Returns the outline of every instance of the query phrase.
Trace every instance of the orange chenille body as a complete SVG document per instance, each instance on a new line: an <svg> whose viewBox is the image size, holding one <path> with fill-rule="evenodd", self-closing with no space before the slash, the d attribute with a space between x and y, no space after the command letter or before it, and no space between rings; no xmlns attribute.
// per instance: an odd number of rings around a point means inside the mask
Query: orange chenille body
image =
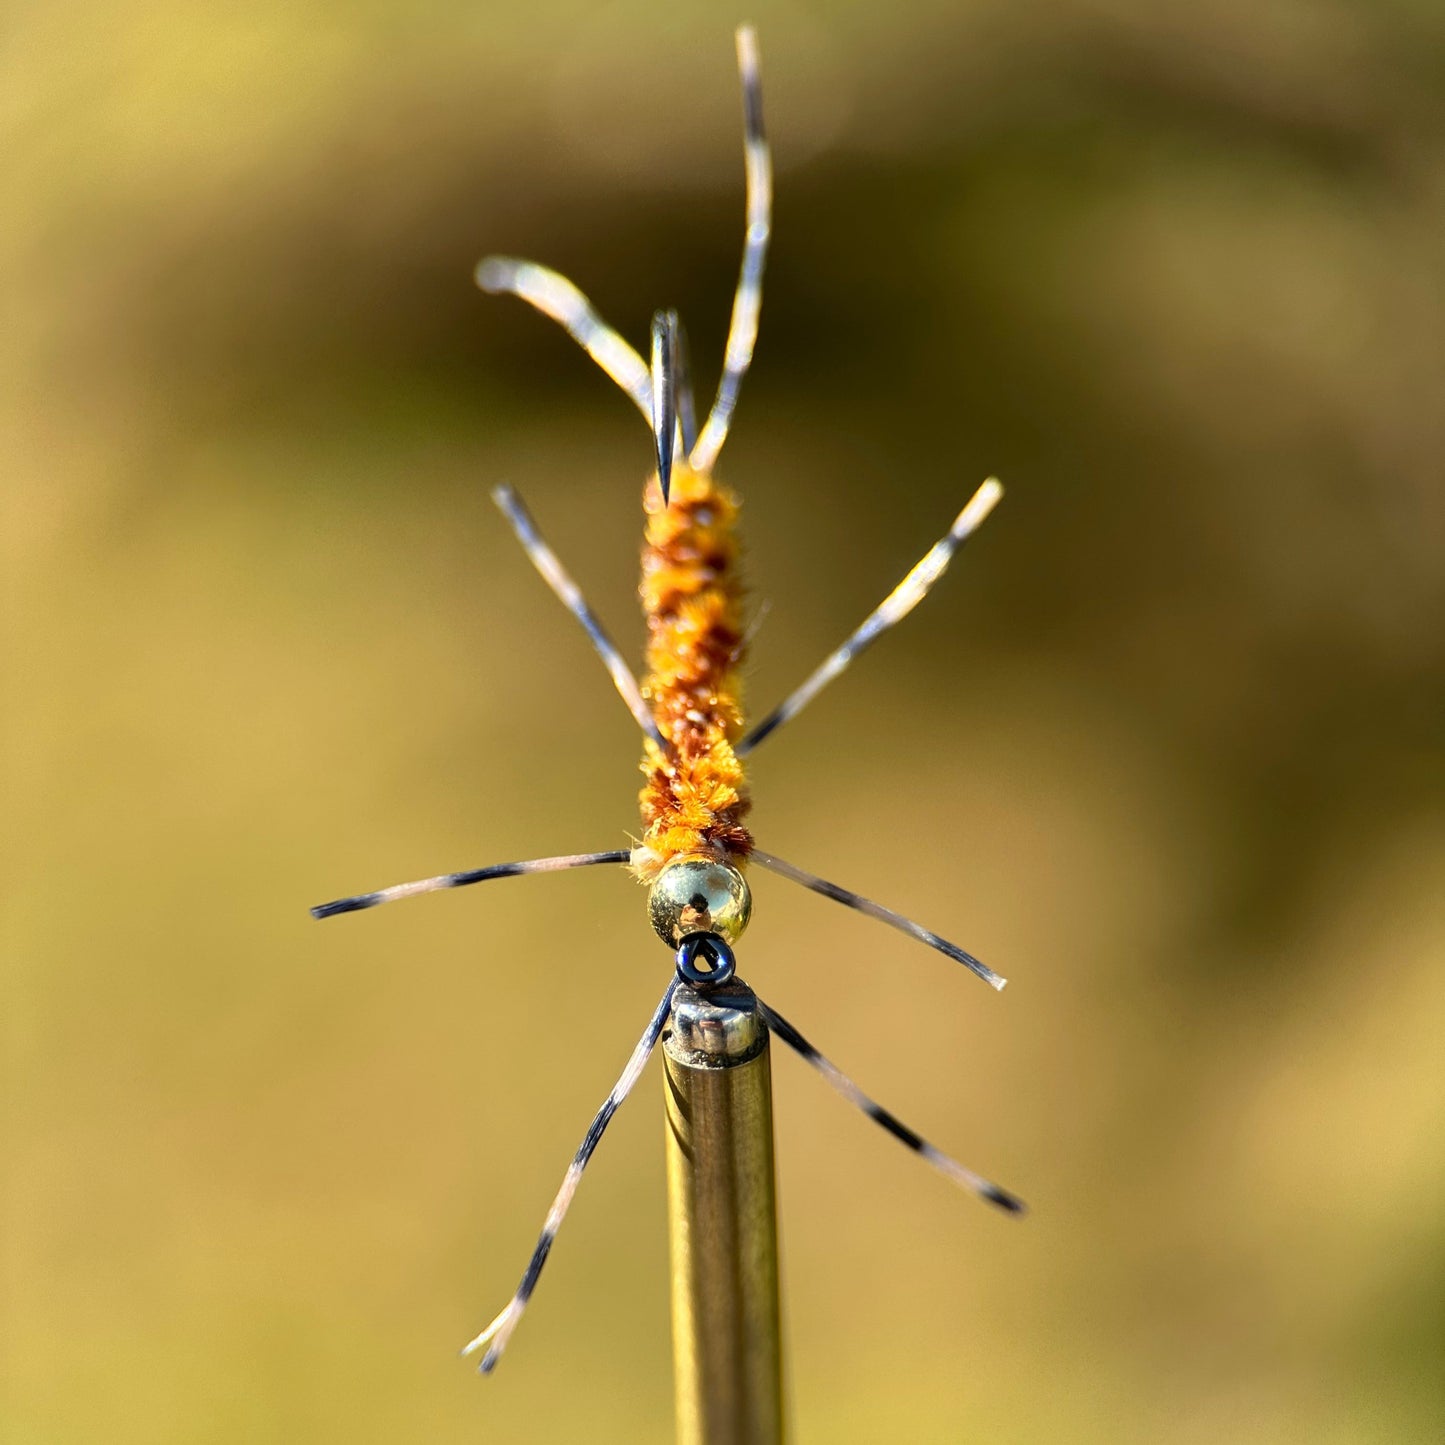
<svg viewBox="0 0 1445 1445"><path fill-rule="evenodd" d="M646 526L640 590L648 628L647 673L641 690L671 751L667 756L649 741L642 765L647 781L639 796L645 837L633 856L633 868L641 880L651 882L668 862L686 856L707 855L741 867L754 844L743 821L750 807L742 763L734 749L742 730L739 671L744 647L735 526L738 502L709 476L679 464L672 473L669 505L664 506L655 474L645 489Z"/></svg>

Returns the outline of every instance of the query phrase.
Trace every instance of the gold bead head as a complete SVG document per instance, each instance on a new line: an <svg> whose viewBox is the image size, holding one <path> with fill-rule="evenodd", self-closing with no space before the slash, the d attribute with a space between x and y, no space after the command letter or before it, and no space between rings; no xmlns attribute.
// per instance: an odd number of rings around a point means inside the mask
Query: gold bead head
<svg viewBox="0 0 1445 1445"><path fill-rule="evenodd" d="M702 853L677 859L665 865L651 886L649 894L649 912L652 925L664 942L675 948L689 933L713 932L732 944L747 927L751 912L750 888L738 869Z"/></svg>

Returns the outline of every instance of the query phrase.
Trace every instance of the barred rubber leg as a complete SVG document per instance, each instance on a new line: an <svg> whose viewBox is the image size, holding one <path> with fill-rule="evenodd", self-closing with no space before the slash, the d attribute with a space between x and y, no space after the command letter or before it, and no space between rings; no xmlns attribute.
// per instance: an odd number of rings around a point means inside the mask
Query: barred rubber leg
<svg viewBox="0 0 1445 1445"><path fill-rule="evenodd" d="M583 293L571 282L553 270L533 262L494 255L479 262L474 273L477 286L489 294L510 293L528 302L536 309L558 322L616 384L626 391L651 426L652 414L651 384L647 365L630 344L600 318Z"/></svg>
<svg viewBox="0 0 1445 1445"><path fill-rule="evenodd" d="M817 670L739 743L736 752L745 756L778 728L800 712L825 686L846 670L853 660L879 637L909 614L942 576L958 548L979 527L1002 496L1002 484L992 478L984 482L956 518L948 533L936 543L864 622Z"/></svg>
<svg viewBox="0 0 1445 1445"><path fill-rule="evenodd" d="M671 474L677 437L677 400L676 381L677 315L676 311L658 311L653 317L651 363L652 416L658 477L664 505L669 502Z"/></svg>
<svg viewBox="0 0 1445 1445"><path fill-rule="evenodd" d="M737 56L742 87L745 131L746 211L745 242L738 285L735 294L725 352L724 368L715 402L689 460L694 471L709 474L725 441L741 383L751 362L758 330L764 267L771 229L772 161L764 130L756 32L748 25L736 32Z"/></svg>
<svg viewBox="0 0 1445 1445"><path fill-rule="evenodd" d="M503 1352L526 1307L581 1180L584 1171L610 1121L637 1082L665 1026L678 980L672 979L618 1081L592 1123L569 1166L544 1223L542 1232L517 1290L510 1302L482 1332L462 1348L463 1357L485 1350L479 1368L484 1375L491 1372Z"/></svg>
<svg viewBox="0 0 1445 1445"><path fill-rule="evenodd" d="M670 750L653 717L633 673L558 557L542 537L533 518L514 490L508 486L499 486L491 493L494 502L507 518L529 559L566 608L581 624L611 677L615 687L644 732L665 755Z"/></svg>
<svg viewBox="0 0 1445 1445"><path fill-rule="evenodd" d="M961 948L904 916L868 898L823 879L757 848L749 855L751 860L823 896L844 904L884 923L927 945L966 967L994 988L1001 991L1008 981Z"/></svg>
<svg viewBox="0 0 1445 1445"><path fill-rule="evenodd" d="M605 852L559 856L498 864L476 869L451 873L336 900L312 907L309 912L317 919L368 909L381 904L436 891L451 889L500 878L561 871L601 864L627 863L631 855L627 849Z"/></svg>
<svg viewBox="0 0 1445 1445"><path fill-rule="evenodd" d="M759 1008L770 1030L818 1070L836 1091L951 1181L985 1201L1013 1214L1023 1214L1027 1207L1020 1199L965 1167L942 1152L869 1097L835 1065L827 1059L787 1021L759 999Z"/></svg>

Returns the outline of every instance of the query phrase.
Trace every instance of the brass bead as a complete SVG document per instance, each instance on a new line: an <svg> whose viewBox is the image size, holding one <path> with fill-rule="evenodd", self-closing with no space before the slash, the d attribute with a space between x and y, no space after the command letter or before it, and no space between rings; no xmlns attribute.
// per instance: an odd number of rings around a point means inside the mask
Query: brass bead
<svg viewBox="0 0 1445 1445"><path fill-rule="evenodd" d="M649 912L653 928L668 946L675 948L688 933L714 932L731 944L744 932L751 915L751 892L739 870L708 855L692 855L668 863L652 884L649 895Z"/></svg>

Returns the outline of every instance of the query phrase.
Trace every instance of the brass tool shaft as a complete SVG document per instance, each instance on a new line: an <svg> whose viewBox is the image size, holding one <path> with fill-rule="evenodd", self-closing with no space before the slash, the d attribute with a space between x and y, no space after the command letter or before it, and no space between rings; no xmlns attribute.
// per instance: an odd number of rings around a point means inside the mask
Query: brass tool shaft
<svg viewBox="0 0 1445 1445"><path fill-rule="evenodd" d="M684 985L677 988L664 1040L666 1120L676 1412L679 1445L775 1445L783 1439L779 1305L769 1034L750 989L737 980L703 994Z"/></svg>

